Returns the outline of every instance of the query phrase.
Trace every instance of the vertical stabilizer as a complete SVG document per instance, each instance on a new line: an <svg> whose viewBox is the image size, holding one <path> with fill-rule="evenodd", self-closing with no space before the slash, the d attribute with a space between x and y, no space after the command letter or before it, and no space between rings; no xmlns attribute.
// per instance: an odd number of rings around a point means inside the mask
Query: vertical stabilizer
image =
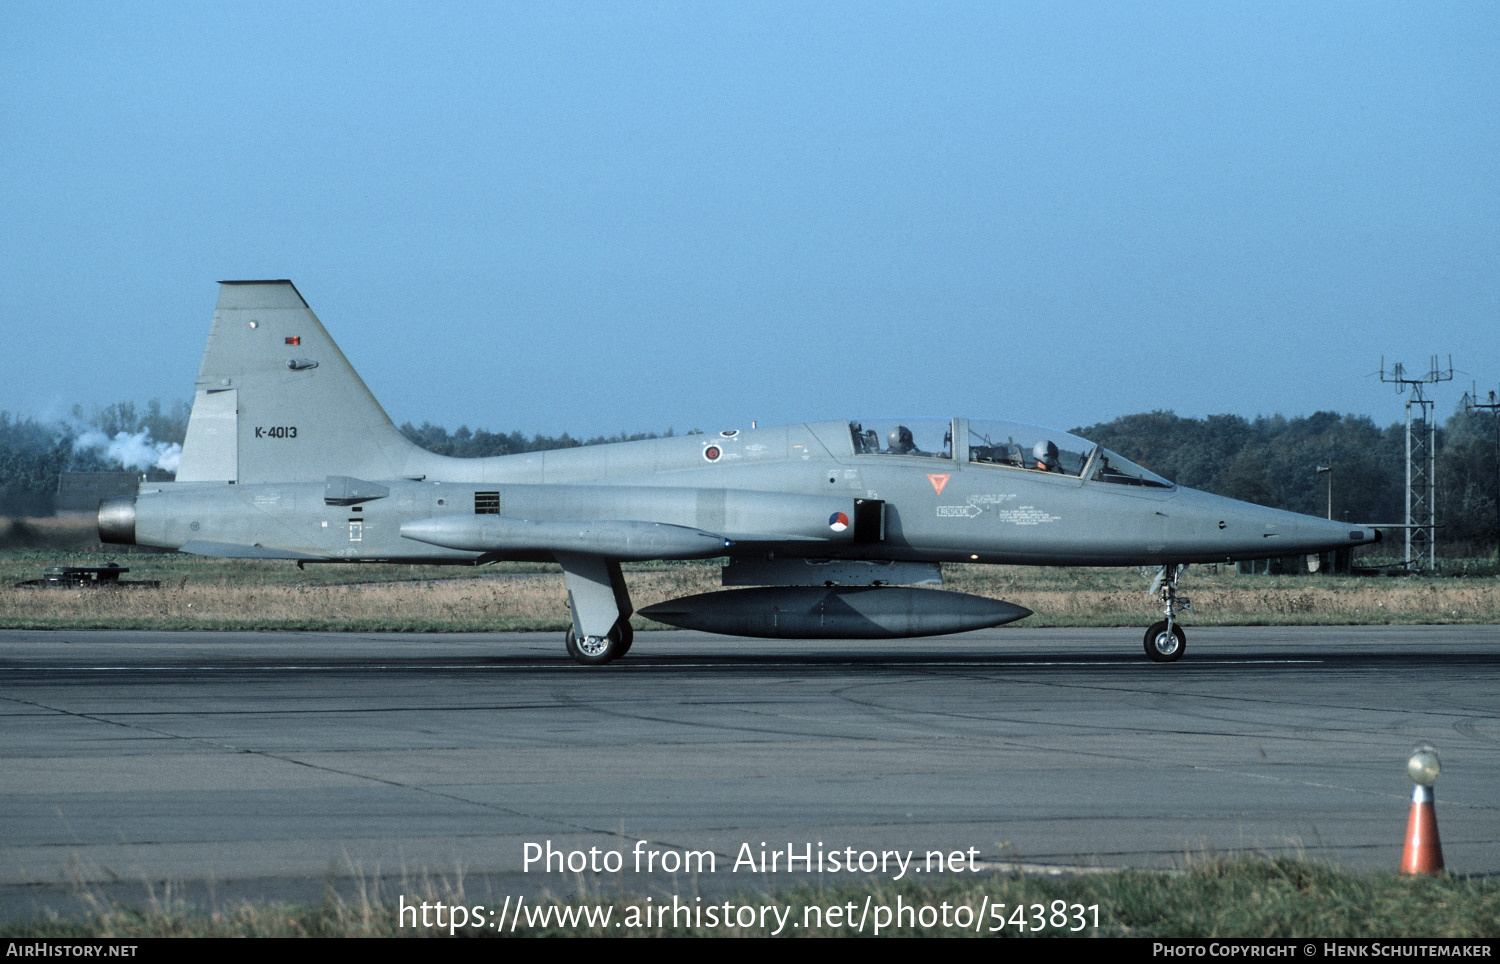
<svg viewBox="0 0 1500 964"><path fill-rule="evenodd" d="M289 280L223 282L200 372L177 480L252 483L321 480L330 475L382 478L399 477L414 446L402 436Z"/></svg>

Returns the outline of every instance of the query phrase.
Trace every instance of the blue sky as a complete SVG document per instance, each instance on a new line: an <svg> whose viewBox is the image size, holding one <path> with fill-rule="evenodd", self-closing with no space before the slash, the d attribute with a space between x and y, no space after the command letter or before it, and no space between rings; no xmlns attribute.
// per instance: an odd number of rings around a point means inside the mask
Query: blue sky
<svg viewBox="0 0 1500 964"><path fill-rule="evenodd" d="M729 428L866 414L962 414L1070 427L1142 411L1303 415L1326 409L1400 421L1402 399L1376 376L1382 357L1424 370L1431 353L1451 354L1458 377L1433 393L1445 415L1473 379L1482 393L1500 384L1500 8L1490 3L626 3L336 4L70 3L9 3L0 64L0 336L0 410L48 418L78 403L189 399L220 279L292 278L396 421L573 434Z"/></svg>

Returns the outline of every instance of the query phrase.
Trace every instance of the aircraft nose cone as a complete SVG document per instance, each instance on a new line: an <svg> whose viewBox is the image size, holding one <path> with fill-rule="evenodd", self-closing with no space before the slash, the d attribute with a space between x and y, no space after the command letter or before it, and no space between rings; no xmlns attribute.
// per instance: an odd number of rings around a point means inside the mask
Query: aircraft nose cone
<svg viewBox="0 0 1500 964"><path fill-rule="evenodd" d="M1228 560L1312 553L1349 548L1379 541L1380 534L1373 528L1266 507L1184 488L1166 509L1167 551L1177 559L1196 555L1206 559L1211 556Z"/></svg>
<svg viewBox="0 0 1500 964"><path fill-rule="evenodd" d="M1289 519L1267 524L1263 537L1269 542L1279 541L1288 546L1290 552L1314 552L1348 548L1376 541L1374 530L1331 520L1286 513Z"/></svg>

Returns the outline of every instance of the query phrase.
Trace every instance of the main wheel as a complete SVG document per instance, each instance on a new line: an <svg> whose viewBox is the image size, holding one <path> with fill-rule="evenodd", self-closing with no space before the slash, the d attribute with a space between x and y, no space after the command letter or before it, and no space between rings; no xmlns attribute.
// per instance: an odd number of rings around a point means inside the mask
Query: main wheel
<svg viewBox="0 0 1500 964"><path fill-rule="evenodd" d="M619 632L621 637L621 641L619 649L614 658L622 657L628 653L633 643L633 630L627 617L621 619L616 628Z"/></svg>
<svg viewBox="0 0 1500 964"><path fill-rule="evenodd" d="M1180 658L1184 653L1186 644L1185 633L1180 625L1173 623L1169 630L1167 621L1163 620L1152 625L1146 632L1144 639L1144 648L1147 656L1152 660L1158 662L1171 662Z"/></svg>
<svg viewBox="0 0 1500 964"><path fill-rule="evenodd" d="M576 661L585 665L604 665L623 655L630 645L624 641L618 624L612 628L607 636L593 636L577 637L573 629L569 628L564 639L568 654Z"/></svg>

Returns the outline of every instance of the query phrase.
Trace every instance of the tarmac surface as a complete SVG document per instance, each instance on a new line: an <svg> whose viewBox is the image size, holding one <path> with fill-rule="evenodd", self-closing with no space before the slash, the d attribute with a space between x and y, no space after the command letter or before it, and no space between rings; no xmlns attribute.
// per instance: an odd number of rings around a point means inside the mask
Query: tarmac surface
<svg viewBox="0 0 1500 964"><path fill-rule="evenodd" d="M1211 856L1243 852L1301 856L1360 871L1397 868L1412 788L1404 764L1415 744L1432 743L1443 759L1435 797L1447 868L1463 875L1500 876L1500 626L1421 627L1190 628L1187 656L1173 665L1146 661L1137 629L999 629L933 639L843 643L739 640L687 632L638 632L632 654L604 669L573 665L556 634L402 634L0 631L0 916L75 909L91 900L319 900L326 891L424 894L490 900L517 893L741 893L842 879L829 860L893 879L905 854L917 874L930 850L997 869L1066 870L1122 866L1178 867Z"/></svg>

